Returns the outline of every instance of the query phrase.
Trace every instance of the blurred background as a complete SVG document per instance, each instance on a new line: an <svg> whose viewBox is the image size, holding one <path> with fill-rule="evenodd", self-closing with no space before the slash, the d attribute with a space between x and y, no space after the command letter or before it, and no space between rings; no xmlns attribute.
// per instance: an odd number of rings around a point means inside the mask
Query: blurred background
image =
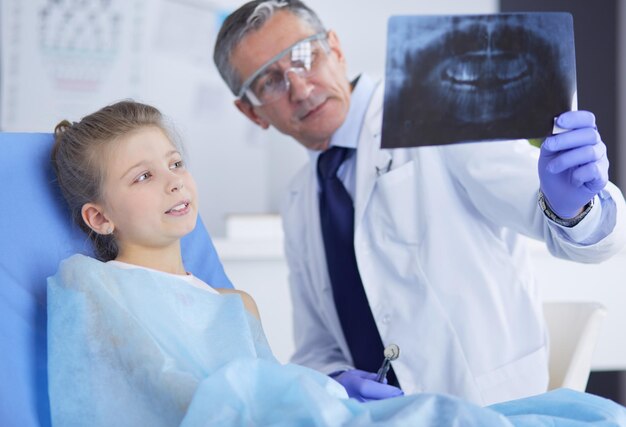
<svg viewBox="0 0 626 427"><path fill-rule="evenodd" d="M187 161L198 183L201 215L215 242L226 269L236 287L252 292L260 307L268 337L280 360L287 361L294 347L291 337L291 312L278 213L282 194L292 175L307 161L306 151L295 142L271 130L264 131L250 123L233 105L233 97L221 80L212 62L213 44L223 18L244 2L229 0L0 0L0 132L50 132L61 119L75 121L107 104L129 98L154 105L170 118L186 149ZM469 3L461 0L393 0L365 2L358 0L310 0L306 3L315 10L328 28L336 30L347 58L350 79L363 72L382 79L385 70L386 22L390 15L423 14L477 14L518 11L570 11L574 16L579 108L593 111L609 153L611 180L626 189L626 42L626 0L475 0ZM590 385L591 389L626 403L626 339L626 311L622 308L626 297L626 252L601 266L579 265L552 259L541 245L534 245L532 254L547 300L575 299L600 301L609 307L609 315L598 344Z"/></svg>
<svg viewBox="0 0 626 427"><path fill-rule="evenodd" d="M112 102L127 98L155 105L171 118L187 150L187 158L199 184L202 217L213 236L225 236L226 220L231 213L277 213L285 185L306 160L306 152L296 143L272 130L264 131L250 123L233 105L233 97L221 80L212 62L213 46L218 28L225 16L243 2L231 0L0 0L0 130L50 132L61 119L77 121L84 115ZM600 131L609 147L612 180L624 184L625 177L619 176L620 164L626 165L626 151L615 142L626 140L626 121L616 119L625 115L624 80L616 77L626 75L626 43L619 44L619 22L626 22L623 1L605 0L593 6L586 0L500 0L480 0L465 2L459 0L421 1L393 0L363 3L357 0L310 0L307 4L316 10L327 27L336 30L348 59L349 78L365 72L377 78L384 75L387 18L395 14L475 14L519 10L564 10L574 12L578 61L579 106L597 112Z"/></svg>

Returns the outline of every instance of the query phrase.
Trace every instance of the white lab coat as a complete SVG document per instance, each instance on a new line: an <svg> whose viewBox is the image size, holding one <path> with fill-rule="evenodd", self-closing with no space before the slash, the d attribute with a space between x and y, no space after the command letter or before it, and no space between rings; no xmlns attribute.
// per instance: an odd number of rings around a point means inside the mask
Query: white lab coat
<svg viewBox="0 0 626 427"><path fill-rule="evenodd" d="M386 150L380 148L383 91L381 84L371 101L358 142L355 205L355 251L365 291L384 345L396 342L402 351L393 366L404 392L446 392L484 405L544 392L547 387L547 338L540 298L527 252L517 233L544 240L555 256L586 262L598 262L619 251L626 239L625 203L619 189L609 182L593 209L601 210L603 225L614 231L594 245L578 244L540 211L537 202L539 183L537 171L538 150L525 141L458 144L452 146ZM293 303L296 350L293 361L328 373L351 366L352 360L335 310L321 234L315 168L310 163L297 175L290 188L283 211L283 218ZM575 236L579 241L587 236Z"/></svg>

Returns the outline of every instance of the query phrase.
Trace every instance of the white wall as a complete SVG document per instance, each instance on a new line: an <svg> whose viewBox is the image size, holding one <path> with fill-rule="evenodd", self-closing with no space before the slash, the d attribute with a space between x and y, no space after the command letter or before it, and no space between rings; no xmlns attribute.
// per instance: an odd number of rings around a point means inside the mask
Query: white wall
<svg viewBox="0 0 626 427"><path fill-rule="evenodd" d="M298 144L272 130L263 132L245 119L232 104L233 98L219 77L212 63L212 48L218 27L218 17L242 4L240 0L113 0L109 3L120 15L120 41L109 50L110 60L101 62L100 52L86 50L81 62L75 51L65 49L59 54L56 38L72 40L71 25L43 28L43 9L62 20L61 7L74 7L69 0L54 2L11 0L0 0L2 20L1 60L2 76L0 130L50 132L61 119L79 120L83 116L107 104L129 97L155 105L172 118L186 146L191 168L198 182L201 214L210 232L215 236L224 236L225 218L229 213L260 213L277 211L283 190L290 178L306 160L306 153ZM363 71L380 78L384 71L387 18L393 14L489 13L497 10L497 0L478 0L471 2L456 0L427 1L423 0L396 0L365 2L358 0L311 0L306 3L317 11L324 23L338 33L348 59L350 78ZM76 72L75 64L82 65L81 71L92 72L100 66L97 85L88 90L73 90L58 88L60 66L65 72ZM100 3L93 1L80 6L98 8ZM52 49L42 47L41 40L54 45ZM75 7L74 16L81 14Z"/></svg>

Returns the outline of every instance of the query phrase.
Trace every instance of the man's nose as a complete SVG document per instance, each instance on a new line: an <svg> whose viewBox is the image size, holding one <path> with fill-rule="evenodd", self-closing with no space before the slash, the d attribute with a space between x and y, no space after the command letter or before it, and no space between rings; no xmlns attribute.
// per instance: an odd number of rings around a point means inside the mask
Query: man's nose
<svg viewBox="0 0 626 427"><path fill-rule="evenodd" d="M291 100L295 102L307 99L310 95L314 86L308 79L303 70L295 68L291 68L285 71L285 78L289 84L289 95Z"/></svg>

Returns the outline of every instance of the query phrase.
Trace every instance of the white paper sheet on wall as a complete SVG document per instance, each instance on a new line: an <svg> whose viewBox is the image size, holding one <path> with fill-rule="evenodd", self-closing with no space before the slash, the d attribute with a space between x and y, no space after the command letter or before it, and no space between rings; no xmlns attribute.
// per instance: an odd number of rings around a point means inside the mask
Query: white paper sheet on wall
<svg viewBox="0 0 626 427"><path fill-rule="evenodd" d="M215 10L204 2L191 0L180 2L170 0L162 2L157 20L157 29L154 33L152 38L154 50L159 53L168 55L179 60L187 61L208 70L212 65L213 46L220 22L216 17Z"/></svg>
<svg viewBox="0 0 626 427"><path fill-rule="evenodd" d="M143 35L145 6L143 1L107 0L83 0L79 6L69 1L41 0L37 1L3 0L2 5L2 33L1 128L7 131L51 131L54 125L63 118L77 119L111 101L116 95L118 99L131 97L138 93L140 81L140 65L144 48Z"/></svg>

